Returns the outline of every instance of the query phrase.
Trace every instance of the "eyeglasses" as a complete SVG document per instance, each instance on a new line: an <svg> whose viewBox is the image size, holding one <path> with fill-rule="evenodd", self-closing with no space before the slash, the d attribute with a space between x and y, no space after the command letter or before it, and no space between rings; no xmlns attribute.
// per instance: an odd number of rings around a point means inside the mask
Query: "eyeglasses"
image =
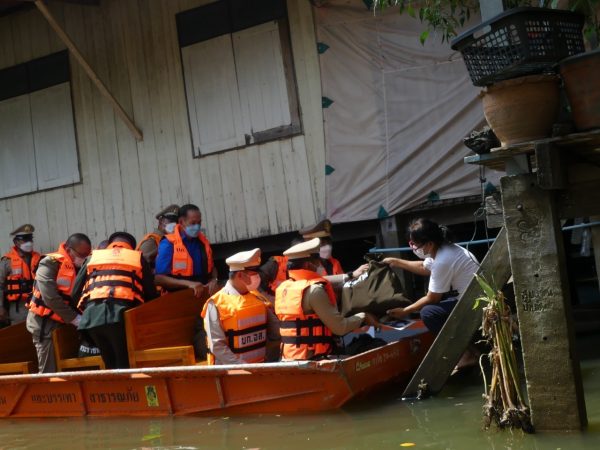
<svg viewBox="0 0 600 450"><path fill-rule="evenodd" d="M409 241L408 246L413 250L417 250L423 247L426 243L420 245L416 243L413 241Z"/></svg>

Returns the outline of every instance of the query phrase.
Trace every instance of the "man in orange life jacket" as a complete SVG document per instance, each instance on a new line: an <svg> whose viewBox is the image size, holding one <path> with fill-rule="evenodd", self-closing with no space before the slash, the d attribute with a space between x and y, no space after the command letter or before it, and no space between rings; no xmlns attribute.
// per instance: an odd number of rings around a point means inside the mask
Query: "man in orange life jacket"
<svg viewBox="0 0 600 450"><path fill-rule="evenodd" d="M178 215L179 205L173 204L161 211L155 216L158 221L157 228L152 232L145 235L140 242L137 248L137 250L141 251L144 257L153 269L157 255L159 243L165 235L173 233L178 220Z"/></svg>
<svg viewBox="0 0 600 450"><path fill-rule="evenodd" d="M32 335L32 339L37 353L39 372L44 373L56 372L54 349L51 335L53 330L68 323L77 326L81 317L71 297L72 290L78 270L91 251L91 242L85 234L77 233L70 236L67 241L61 244L56 252L49 254L41 260L35 278L32 298L29 304L29 311L26 324L28 330Z"/></svg>
<svg viewBox="0 0 600 450"><path fill-rule="evenodd" d="M281 283L287 279L287 266L288 260L286 256L280 255L271 256L260 268L261 280L261 288L263 292L266 292L274 299L276 289ZM300 238L296 238L291 241L290 247L302 242L304 241Z"/></svg>
<svg viewBox="0 0 600 450"><path fill-rule="evenodd" d="M202 311L209 349L209 364L230 364L261 363L267 361L276 361L279 356L279 321L265 300L257 291L260 284L259 268L261 255L260 249L256 249L238 253L226 259L229 269L229 280L223 288L207 300Z"/></svg>
<svg viewBox="0 0 600 450"><path fill-rule="evenodd" d="M35 230L32 224L24 224L9 234L13 237L14 247L0 259L0 321L9 320L11 324L22 322L26 319L28 311L26 305L31 295L36 270L42 256L33 250L33 234Z"/></svg>
<svg viewBox="0 0 600 450"><path fill-rule="evenodd" d="M213 262L212 249L208 240L200 230L202 218L199 208L191 204L187 204L180 207L179 212L179 222L172 234L168 234L160 243L155 268L155 283L169 291L190 288L194 289L194 294L200 298L206 288L210 295L216 292L217 280L217 272Z"/></svg>
<svg viewBox="0 0 600 450"><path fill-rule="evenodd" d="M320 247L320 238L315 238L292 247L284 252L288 259L288 273L290 278L281 284L276 291L275 311L279 319L282 344L282 360L302 360L329 355L333 350L333 335L341 336L364 325L378 325L376 318L368 313L358 313L345 319L338 310L332 283L343 283L348 276L340 275L323 278L316 271L320 263L318 252Z"/></svg>
<svg viewBox="0 0 600 450"><path fill-rule="evenodd" d="M324 275L340 275L344 273L341 263L337 259L332 256L332 251L331 224L330 220L326 219L314 225L299 230L299 232L305 240L320 238L320 245L319 252L321 260L321 263L325 271Z"/></svg>
<svg viewBox="0 0 600 450"><path fill-rule="evenodd" d="M150 266L139 251L133 250L136 246L136 240L131 234L124 232L115 232L109 238L109 246L105 249L92 251L91 255L83 264L75 282L72 295L74 301L78 301L78 306L83 312L78 328L86 331L99 349L103 360L107 369L122 368L129 367L124 321L123 315L125 311L157 297L153 276Z"/></svg>

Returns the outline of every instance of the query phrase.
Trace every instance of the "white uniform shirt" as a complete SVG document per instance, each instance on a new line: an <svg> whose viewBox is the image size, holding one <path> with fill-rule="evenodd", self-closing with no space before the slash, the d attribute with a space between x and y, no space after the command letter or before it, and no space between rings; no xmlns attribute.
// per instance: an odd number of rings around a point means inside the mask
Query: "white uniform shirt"
<svg viewBox="0 0 600 450"><path fill-rule="evenodd" d="M428 290L434 293L446 293L452 289L457 291L460 295L465 291L473 277L479 268L479 263L471 252L455 244L443 244L438 250L435 258L425 258L423 266L431 272Z"/></svg>

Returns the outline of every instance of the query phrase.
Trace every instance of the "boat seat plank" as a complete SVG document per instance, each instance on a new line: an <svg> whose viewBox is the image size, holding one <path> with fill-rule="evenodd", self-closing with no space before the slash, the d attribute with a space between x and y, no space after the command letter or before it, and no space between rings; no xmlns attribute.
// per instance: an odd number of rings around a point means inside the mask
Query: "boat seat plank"
<svg viewBox="0 0 600 450"><path fill-rule="evenodd" d="M193 289L186 289L165 295L125 312L124 316L130 367L140 367L174 365L196 365L193 346L194 326L196 321L208 296L201 298L193 297Z"/></svg>
<svg viewBox="0 0 600 450"><path fill-rule="evenodd" d="M71 325L66 325L53 330L52 337L54 347L56 367L59 372L67 369L71 370L75 369L94 368L105 369L105 366L100 356L96 356L78 357L80 342L78 333L75 327Z"/></svg>
<svg viewBox="0 0 600 450"><path fill-rule="evenodd" d="M25 322L22 322L0 329L0 364L31 362L30 374L38 371L37 354L32 340L32 336L26 328Z"/></svg>
<svg viewBox="0 0 600 450"><path fill-rule="evenodd" d="M24 362L4 363L0 364L0 374L6 375L9 374L27 374L32 372L33 368L33 362L29 361Z"/></svg>

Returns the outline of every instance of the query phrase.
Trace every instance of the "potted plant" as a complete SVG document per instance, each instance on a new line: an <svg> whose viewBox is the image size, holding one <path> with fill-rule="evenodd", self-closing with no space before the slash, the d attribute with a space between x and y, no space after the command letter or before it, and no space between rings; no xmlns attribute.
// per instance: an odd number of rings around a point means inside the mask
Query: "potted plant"
<svg viewBox="0 0 600 450"><path fill-rule="evenodd" d="M567 58L560 63L560 72L571 108L573 120L577 129L583 131L595 128L600 128L600 89L598 81L598 74L600 74L600 49L598 49L600 34L600 0L576 0L572 6L586 16L586 24L584 31L587 45L591 51Z"/></svg>

